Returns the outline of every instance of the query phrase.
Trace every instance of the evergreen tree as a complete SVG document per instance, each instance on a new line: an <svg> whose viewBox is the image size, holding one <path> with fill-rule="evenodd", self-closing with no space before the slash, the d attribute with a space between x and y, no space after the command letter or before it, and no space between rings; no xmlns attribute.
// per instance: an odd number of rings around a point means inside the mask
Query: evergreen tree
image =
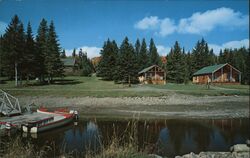
<svg viewBox="0 0 250 158"><path fill-rule="evenodd" d="M72 53L72 57L75 58L76 56L76 49L74 48Z"/></svg>
<svg viewBox="0 0 250 158"><path fill-rule="evenodd" d="M64 48L60 55L61 58L66 58L66 53Z"/></svg>
<svg viewBox="0 0 250 158"><path fill-rule="evenodd" d="M128 39L126 36L122 43L120 47L119 57L119 61L117 67L119 71L116 75L116 80L118 81L122 81L130 84L132 82L137 82L137 72L138 74L136 67L136 57L134 49L132 44L130 44Z"/></svg>
<svg viewBox="0 0 250 158"><path fill-rule="evenodd" d="M148 66L149 59L148 54L147 46L146 43L145 38L143 38L140 51L139 53L137 62L138 62L139 71L140 71Z"/></svg>
<svg viewBox="0 0 250 158"><path fill-rule="evenodd" d="M169 80L174 82L177 83L183 83L185 81L186 69L185 62L185 58L181 49L178 42L176 41L174 46L171 50L167 58L168 59L167 66L167 76Z"/></svg>
<svg viewBox="0 0 250 158"><path fill-rule="evenodd" d="M101 51L101 60L98 66L98 76L101 76L103 79L108 80L114 80L115 78L116 72L117 74L116 66L118 58L118 47L115 41L112 41L112 42L108 39L104 44L103 49Z"/></svg>
<svg viewBox="0 0 250 158"><path fill-rule="evenodd" d="M46 52L45 59L46 70L48 75L48 83L50 84L53 79L54 76L62 76L63 72L63 67L64 69L63 63L60 58L60 47L57 38L53 21L51 21L49 28L47 43L47 49L48 51Z"/></svg>
<svg viewBox="0 0 250 158"><path fill-rule="evenodd" d="M135 45L135 53L137 60L138 58L138 57L140 53L141 47L140 41L141 40L137 39Z"/></svg>
<svg viewBox="0 0 250 158"><path fill-rule="evenodd" d="M192 56L190 52L189 51L186 55L186 60L187 72L187 76L190 81L192 78L192 74L193 76L192 71L193 73L192 66Z"/></svg>
<svg viewBox="0 0 250 158"><path fill-rule="evenodd" d="M197 42L196 46L195 47L192 52L193 58L193 64L191 65L195 66L191 69L193 70L192 74L202 68L213 64L211 58L213 57L211 56L210 58L210 53L208 45L204 39L202 37L202 40Z"/></svg>
<svg viewBox="0 0 250 158"><path fill-rule="evenodd" d="M40 66L36 67L36 76L38 76L40 80L40 81L44 82L45 77L46 73L46 66L45 59L47 54L48 56L48 48L47 44L48 30L47 21L44 19L43 18L39 25L38 32L36 38L36 45L37 53L35 58L36 60L37 65L39 65ZM48 60L47 61L48 63Z"/></svg>
<svg viewBox="0 0 250 158"><path fill-rule="evenodd" d="M149 48L149 61L148 66L155 65L159 65L160 63L160 59L159 55L157 51L157 49L152 38L151 37Z"/></svg>
<svg viewBox="0 0 250 158"><path fill-rule="evenodd" d="M82 50L80 50L79 55L80 62L81 68L81 75L84 76L90 76L92 72L93 68L91 67L93 67L91 62L90 59L87 58L87 54L86 52L84 53L83 54Z"/></svg>
<svg viewBox="0 0 250 158"><path fill-rule="evenodd" d="M15 75L16 80L16 87L17 85L17 75L21 81L22 76L23 63L25 40L25 36L22 22L19 19L17 15L15 15L12 19L6 30L6 31L3 37L2 44L2 68L7 76L10 78L13 78ZM13 74L15 74L16 71L16 75Z"/></svg>
<svg viewBox="0 0 250 158"><path fill-rule="evenodd" d="M36 62L36 55L35 42L33 37L32 30L30 22L29 22L27 26L27 30L25 42L25 49L24 62L23 66L24 70L23 71L26 78L28 82L30 76L35 76L35 72L37 67L39 67Z"/></svg>

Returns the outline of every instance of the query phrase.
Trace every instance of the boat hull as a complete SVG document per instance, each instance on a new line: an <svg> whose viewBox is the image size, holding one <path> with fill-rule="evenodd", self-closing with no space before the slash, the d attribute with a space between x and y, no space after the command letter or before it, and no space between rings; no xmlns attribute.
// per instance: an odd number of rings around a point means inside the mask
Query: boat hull
<svg viewBox="0 0 250 158"><path fill-rule="evenodd" d="M56 122L52 122L49 124L47 124L43 126L38 127L34 127L30 128L30 133L37 133L53 129L64 125L68 124L73 121L73 117L69 118L66 118L62 120Z"/></svg>

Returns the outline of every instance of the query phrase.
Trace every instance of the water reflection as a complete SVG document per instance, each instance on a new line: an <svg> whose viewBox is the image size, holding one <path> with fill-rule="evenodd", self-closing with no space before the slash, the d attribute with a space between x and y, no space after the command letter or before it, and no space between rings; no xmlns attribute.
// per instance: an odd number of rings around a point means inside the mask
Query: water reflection
<svg viewBox="0 0 250 158"><path fill-rule="evenodd" d="M103 145L103 147L108 145L113 137L117 137L121 140L120 145L124 144L130 140L131 132L133 132L133 135L138 142L138 150L170 157L174 157L176 155L181 155L192 152L198 153L201 151L228 151L231 146L238 143L243 143L249 138L250 128L248 119L229 119L225 120L164 120L144 121L140 121L136 123L132 123L127 121L116 121L92 120L88 121L80 120L77 124L73 124L47 132L33 135L22 133L22 140L24 144L28 142L34 144L37 150L45 145L49 145L53 149L48 156L53 157L58 156L65 152L70 153L75 157L84 157L87 151L89 152L98 153ZM17 132L16 134L9 137L3 136L0 137L0 141L9 141L11 137L19 136Z"/></svg>

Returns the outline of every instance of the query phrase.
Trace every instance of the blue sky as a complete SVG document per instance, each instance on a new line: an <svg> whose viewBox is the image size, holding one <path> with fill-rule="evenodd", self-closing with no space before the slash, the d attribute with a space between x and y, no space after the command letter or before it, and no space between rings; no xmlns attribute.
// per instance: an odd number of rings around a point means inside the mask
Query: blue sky
<svg viewBox="0 0 250 158"><path fill-rule="evenodd" d="M160 54L166 55L176 40L187 50L191 50L197 41L203 37L215 51L217 53L220 48L236 48L242 46L249 46L249 0L243 0L184 0L108 0L110 1L99 0L95 1L87 0L0 0L0 33L3 34L6 27L15 13L18 15L26 27L29 20L32 25L34 35L36 34L38 26L43 17L48 21L53 20L55 24L61 47L67 50L70 55L73 48L81 48L88 52L89 57L93 57L98 55L104 41L108 38L116 40L119 45L126 35L129 39L133 44L137 38L141 39L146 38L148 44L151 37L154 39Z"/></svg>

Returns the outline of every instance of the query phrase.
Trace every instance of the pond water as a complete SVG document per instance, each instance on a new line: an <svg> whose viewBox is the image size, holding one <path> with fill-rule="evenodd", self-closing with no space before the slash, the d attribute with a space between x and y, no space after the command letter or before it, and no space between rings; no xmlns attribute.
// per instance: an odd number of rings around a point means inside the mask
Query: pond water
<svg viewBox="0 0 250 158"><path fill-rule="evenodd" d="M97 119L81 120L77 121L77 125L73 123L63 127L50 131L33 135L22 133L9 134L9 137L5 135L2 135L0 141L6 142L15 137L21 137L23 143L31 142L38 149L45 145L49 145L53 150L49 151L49 156L52 157L57 156L65 152L69 152L73 155L82 156L86 153L86 150L94 152L100 151L100 148L107 146L111 142L110 140L115 137L119 140L119 144L122 145L130 141L132 136L133 140L138 146L138 151L144 151L148 153L153 153L164 156L173 157L177 155L181 155L192 152L197 153L204 151L229 151L231 145L245 142L249 137L250 132L249 119L232 119L200 120L196 119L178 120L157 120L123 121L119 120L115 121Z"/></svg>

